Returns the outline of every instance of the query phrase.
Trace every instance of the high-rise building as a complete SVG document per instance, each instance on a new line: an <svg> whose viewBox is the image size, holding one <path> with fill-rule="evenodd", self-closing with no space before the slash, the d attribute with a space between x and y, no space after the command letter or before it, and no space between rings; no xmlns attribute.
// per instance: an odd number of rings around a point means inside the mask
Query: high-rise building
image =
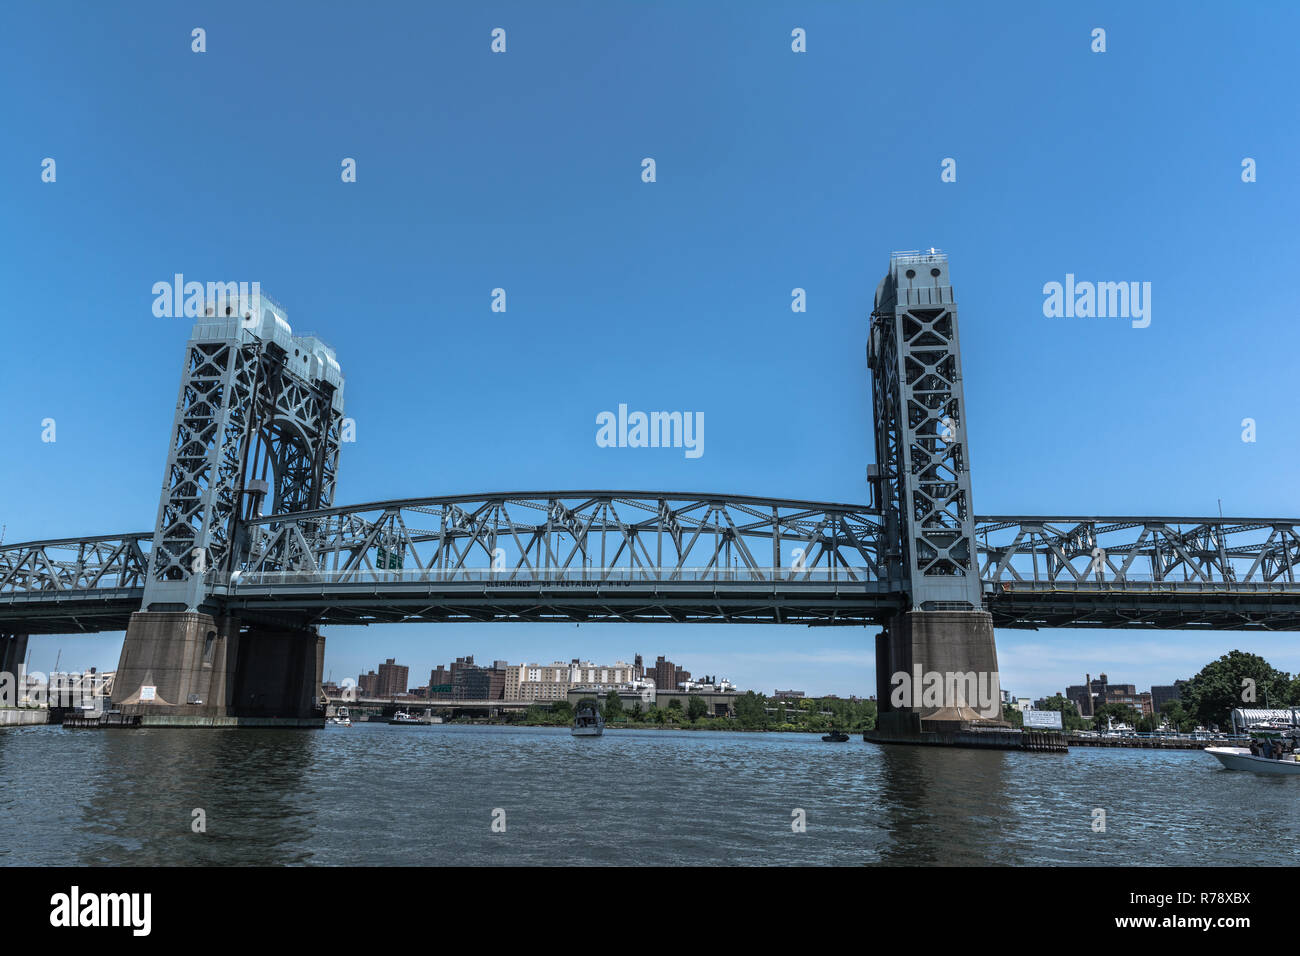
<svg viewBox="0 0 1300 956"><path fill-rule="evenodd" d="M378 696L378 687L379 677L373 669L367 673L360 675L357 680L357 690L358 696L372 698Z"/></svg>
<svg viewBox="0 0 1300 956"><path fill-rule="evenodd" d="M406 694L408 689L409 667L396 664L393 658L389 658L383 663L379 665L376 697L391 697Z"/></svg>
<svg viewBox="0 0 1300 956"><path fill-rule="evenodd" d="M443 700L452 699L452 680L450 670L443 665L431 670L429 681L429 698L437 700Z"/></svg>
<svg viewBox="0 0 1300 956"><path fill-rule="evenodd" d="M1152 706L1155 714L1159 715L1162 711L1162 707L1166 702L1180 700L1182 687L1186 684L1187 680L1177 680L1171 685L1152 685L1151 690Z"/></svg>
<svg viewBox="0 0 1300 956"><path fill-rule="evenodd" d="M490 671L490 686L488 700L503 700L505 692L506 672L509 665L505 660L495 660Z"/></svg>
<svg viewBox="0 0 1300 956"><path fill-rule="evenodd" d="M469 656L457 658L450 667L452 691L452 700L488 700L491 688L491 670L475 663L473 656Z"/></svg>

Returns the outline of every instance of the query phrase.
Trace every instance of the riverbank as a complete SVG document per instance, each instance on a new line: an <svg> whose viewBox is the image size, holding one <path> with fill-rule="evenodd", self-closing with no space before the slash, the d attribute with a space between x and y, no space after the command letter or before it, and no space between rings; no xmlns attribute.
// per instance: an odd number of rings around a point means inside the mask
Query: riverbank
<svg viewBox="0 0 1300 956"><path fill-rule="evenodd" d="M785 724L762 727L745 726L735 719L706 719L699 721L688 721L672 723L642 722L606 722L605 731L622 730L672 730L717 731L745 733L803 733L820 736L830 732L830 728L806 728ZM461 725L568 728L572 723L567 721L544 721L508 720L481 718L462 718L443 722L447 725ZM874 729L874 724L869 727L854 727L844 731L854 737L861 737L862 733Z"/></svg>

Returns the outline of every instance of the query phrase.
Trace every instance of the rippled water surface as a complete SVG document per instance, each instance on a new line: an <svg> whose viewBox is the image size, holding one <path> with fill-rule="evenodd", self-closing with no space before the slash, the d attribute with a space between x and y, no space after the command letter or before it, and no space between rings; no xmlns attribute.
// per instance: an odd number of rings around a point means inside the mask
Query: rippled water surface
<svg viewBox="0 0 1300 956"><path fill-rule="evenodd" d="M65 731L54 726L0 730L0 864L273 864L366 865L590 863L595 864L1291 864L1297 860L1300 779L1227 772L1202 752L1077 749L1067 755L875 746L860 740L828 745L815 735L615 730L598 739L575 739L562 729L361 724L315 731ZM792 810L805 810L807 832L792 832ZM190 830L195 808L205 810L207 832ZM1106 832L1093 832L1094 808L1106 810ZM492 832L493 812L504 810L505 833Z"/></svg>

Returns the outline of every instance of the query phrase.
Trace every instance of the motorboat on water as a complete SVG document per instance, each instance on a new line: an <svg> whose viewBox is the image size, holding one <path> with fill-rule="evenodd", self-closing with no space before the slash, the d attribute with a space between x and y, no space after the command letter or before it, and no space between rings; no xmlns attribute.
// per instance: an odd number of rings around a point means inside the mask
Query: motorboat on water
<svg viewBox="0 0 1300 956"><path fill-rule="evenodd" d="M583 700L578 703L571 731L572 736L579 737L595 737L602 736L605 723L597 705L595 701Z"/></svg>
<svg viewBox="0 0 1300 956"><path fill-rule="evenodd" d="M336 712L334 716L329 717L327 720L328 725L348 727L353 726L347 707L340 707Z"/></svg>
<svg viewBox="0 0 1300 956"><path fill-rule="evenodd" d="M841 731L831 731L831 732L823 736L822 737L823 742L846 742L850 739L849 734Z"/></svg>
<svg viewBox="0 0 1300 956"><path fill-rule="evenodd" d="M1300 774L1300 729L1270 730L1251 731L1252 744L1248 747L1206 747L1205 753L1212 755L1227 769L1277 775L1289 775Z"/></svg>
<svg viewBox="0 0 1300 956"><path fill-rule="evenodd" d="M399 710L386 722L391 725L419 725L423 722L419 718L405 711Z"/></svg>

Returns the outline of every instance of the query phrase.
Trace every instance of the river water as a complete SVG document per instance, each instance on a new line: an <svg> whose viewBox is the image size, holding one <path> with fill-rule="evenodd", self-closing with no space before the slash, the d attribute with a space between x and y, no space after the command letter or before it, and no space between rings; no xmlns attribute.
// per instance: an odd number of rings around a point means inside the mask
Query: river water
<svg viewBox="0 0 1300 956"><path fill-rule="evenodd" d="M361 723L316 731L64 730L55 726L0 730L0 865L111 865L772 864L1067 864L1293 864L1300 839L1295 811L1300 779L1229 772L1201 752L1079 748L1068 755L876 746L855 738L844 744L825 744L816 735L675 731L609 731L600 739L575 739L564 729L444 725L405 727ZM1097 832L1095 810L1105 810L1105 832ZM193 832L199 809L207 831Z"/></svg>

